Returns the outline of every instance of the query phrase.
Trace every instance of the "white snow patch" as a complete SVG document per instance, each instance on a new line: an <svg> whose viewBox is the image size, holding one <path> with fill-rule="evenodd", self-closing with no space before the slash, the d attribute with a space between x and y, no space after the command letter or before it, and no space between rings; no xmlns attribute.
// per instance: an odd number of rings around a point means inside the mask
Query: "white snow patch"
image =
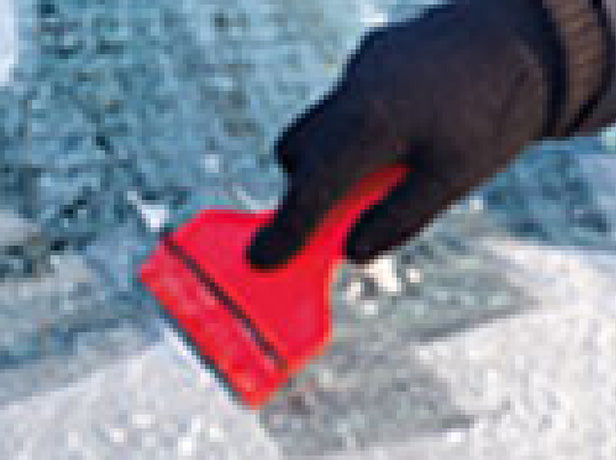
<svg viewBox="0 0 616 460"><path fill-rule="evenodd" d="M350 283L346 290L345 294L347 302L352 303L357 302L361 297L363 290L363 286L360 280L355 280Z"/></svg>
<svg viewBox="0 0 616 460"><path fill-rule="evenodd" d="M422 273L418 268L412 267L410 267L406 269L406 277L408 282L412 284L416 284L421 283L423 276L422 277Z"/></svg>
<svg viewBox="0 0 616 460"><path fill-rule="evenodd" d="M395 294L400 292L401 288L401 283L396 274L393 257L389 256L383 256L376 259L366 267L361 269L363 273L371 278L378 284L381 289L390 294Z"/></svg>

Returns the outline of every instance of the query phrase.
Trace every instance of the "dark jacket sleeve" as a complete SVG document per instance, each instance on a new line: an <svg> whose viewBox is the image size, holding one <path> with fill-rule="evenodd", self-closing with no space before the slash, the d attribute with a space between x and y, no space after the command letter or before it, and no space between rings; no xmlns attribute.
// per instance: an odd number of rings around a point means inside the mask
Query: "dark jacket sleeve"
<svg viewBox="0 0 616 460"><path fill-rule="evenodd" d="M554 28L558 50L555 62L555 72L553 100L558 106L556 120L553 131L549 134L555 137L562 137L579 134L594 134L597 130L607 127L616 121L616 0L542 0L544 8Z"/></svg>

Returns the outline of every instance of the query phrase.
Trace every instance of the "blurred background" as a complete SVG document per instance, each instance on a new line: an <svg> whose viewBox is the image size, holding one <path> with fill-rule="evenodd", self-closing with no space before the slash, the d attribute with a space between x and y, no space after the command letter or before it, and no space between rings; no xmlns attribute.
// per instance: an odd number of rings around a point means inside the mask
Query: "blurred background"
<svg viewBox="0 0 616 460"><path fill-rule="evenodd" d="M416 240L363 270L344 266L332 291L336 320L334 342L323 355L262 412L252 413L234 404L208 373L200 370L156 313L156 304L133 275L156 241L143 218L143 208L163 211L178 224L203 207L221 204L248 210L274 208L284 189L284 176L273 160L272 144L283 127L332 85L361 35L371 27L419 15L431 2L407 0L1 0L0 5L0 425L2 458L273 458L616 458L616 336L613 276L616 271L616 136L611 128L593 136L529 147L515 164L446 212Z"/></svg>

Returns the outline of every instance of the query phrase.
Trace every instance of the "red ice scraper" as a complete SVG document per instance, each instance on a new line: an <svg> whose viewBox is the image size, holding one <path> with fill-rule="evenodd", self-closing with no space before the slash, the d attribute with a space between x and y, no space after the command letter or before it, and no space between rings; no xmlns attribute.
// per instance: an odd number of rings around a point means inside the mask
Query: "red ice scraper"
<svg viewBox="0 0 616 460"><path fill-rule="evenodd" d="M299 254L281 269L264 271L253 269L246 258L246 250L256 230L270 219L274 211L248 212L220 208L204 210L176 231L164 233L158 246L141 268L141 279L156 297L165 313L197 352L205 363L216 371L239 398L253 408L261 406L329 342L331 336L330 289L338 264L344 260L344 245L347 233L362 211L378 201L407 174L405 166L391 166L366 176L327 214Z"/></svg>

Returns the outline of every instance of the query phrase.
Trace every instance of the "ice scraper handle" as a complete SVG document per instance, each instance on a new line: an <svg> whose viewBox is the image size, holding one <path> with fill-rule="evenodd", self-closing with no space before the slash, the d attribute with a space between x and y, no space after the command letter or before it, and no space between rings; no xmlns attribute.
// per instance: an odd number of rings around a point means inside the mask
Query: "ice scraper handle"
<svg viewBox="0 0 616 460"><path fill-rule="evenodd" d="M297 254L299 260L288 259L286 264L301 264L306 252L310 260L319 259L327 264L335 263L345 260L345 247L349 232L362 214L383 198L406 178L411 168L403 164L398 164L384 167L365 176L353 187L328 211L323 220L318 223L312 235L307 240L306 244ZM274 215L275 211L271 211L270 218Z"/></svg>

